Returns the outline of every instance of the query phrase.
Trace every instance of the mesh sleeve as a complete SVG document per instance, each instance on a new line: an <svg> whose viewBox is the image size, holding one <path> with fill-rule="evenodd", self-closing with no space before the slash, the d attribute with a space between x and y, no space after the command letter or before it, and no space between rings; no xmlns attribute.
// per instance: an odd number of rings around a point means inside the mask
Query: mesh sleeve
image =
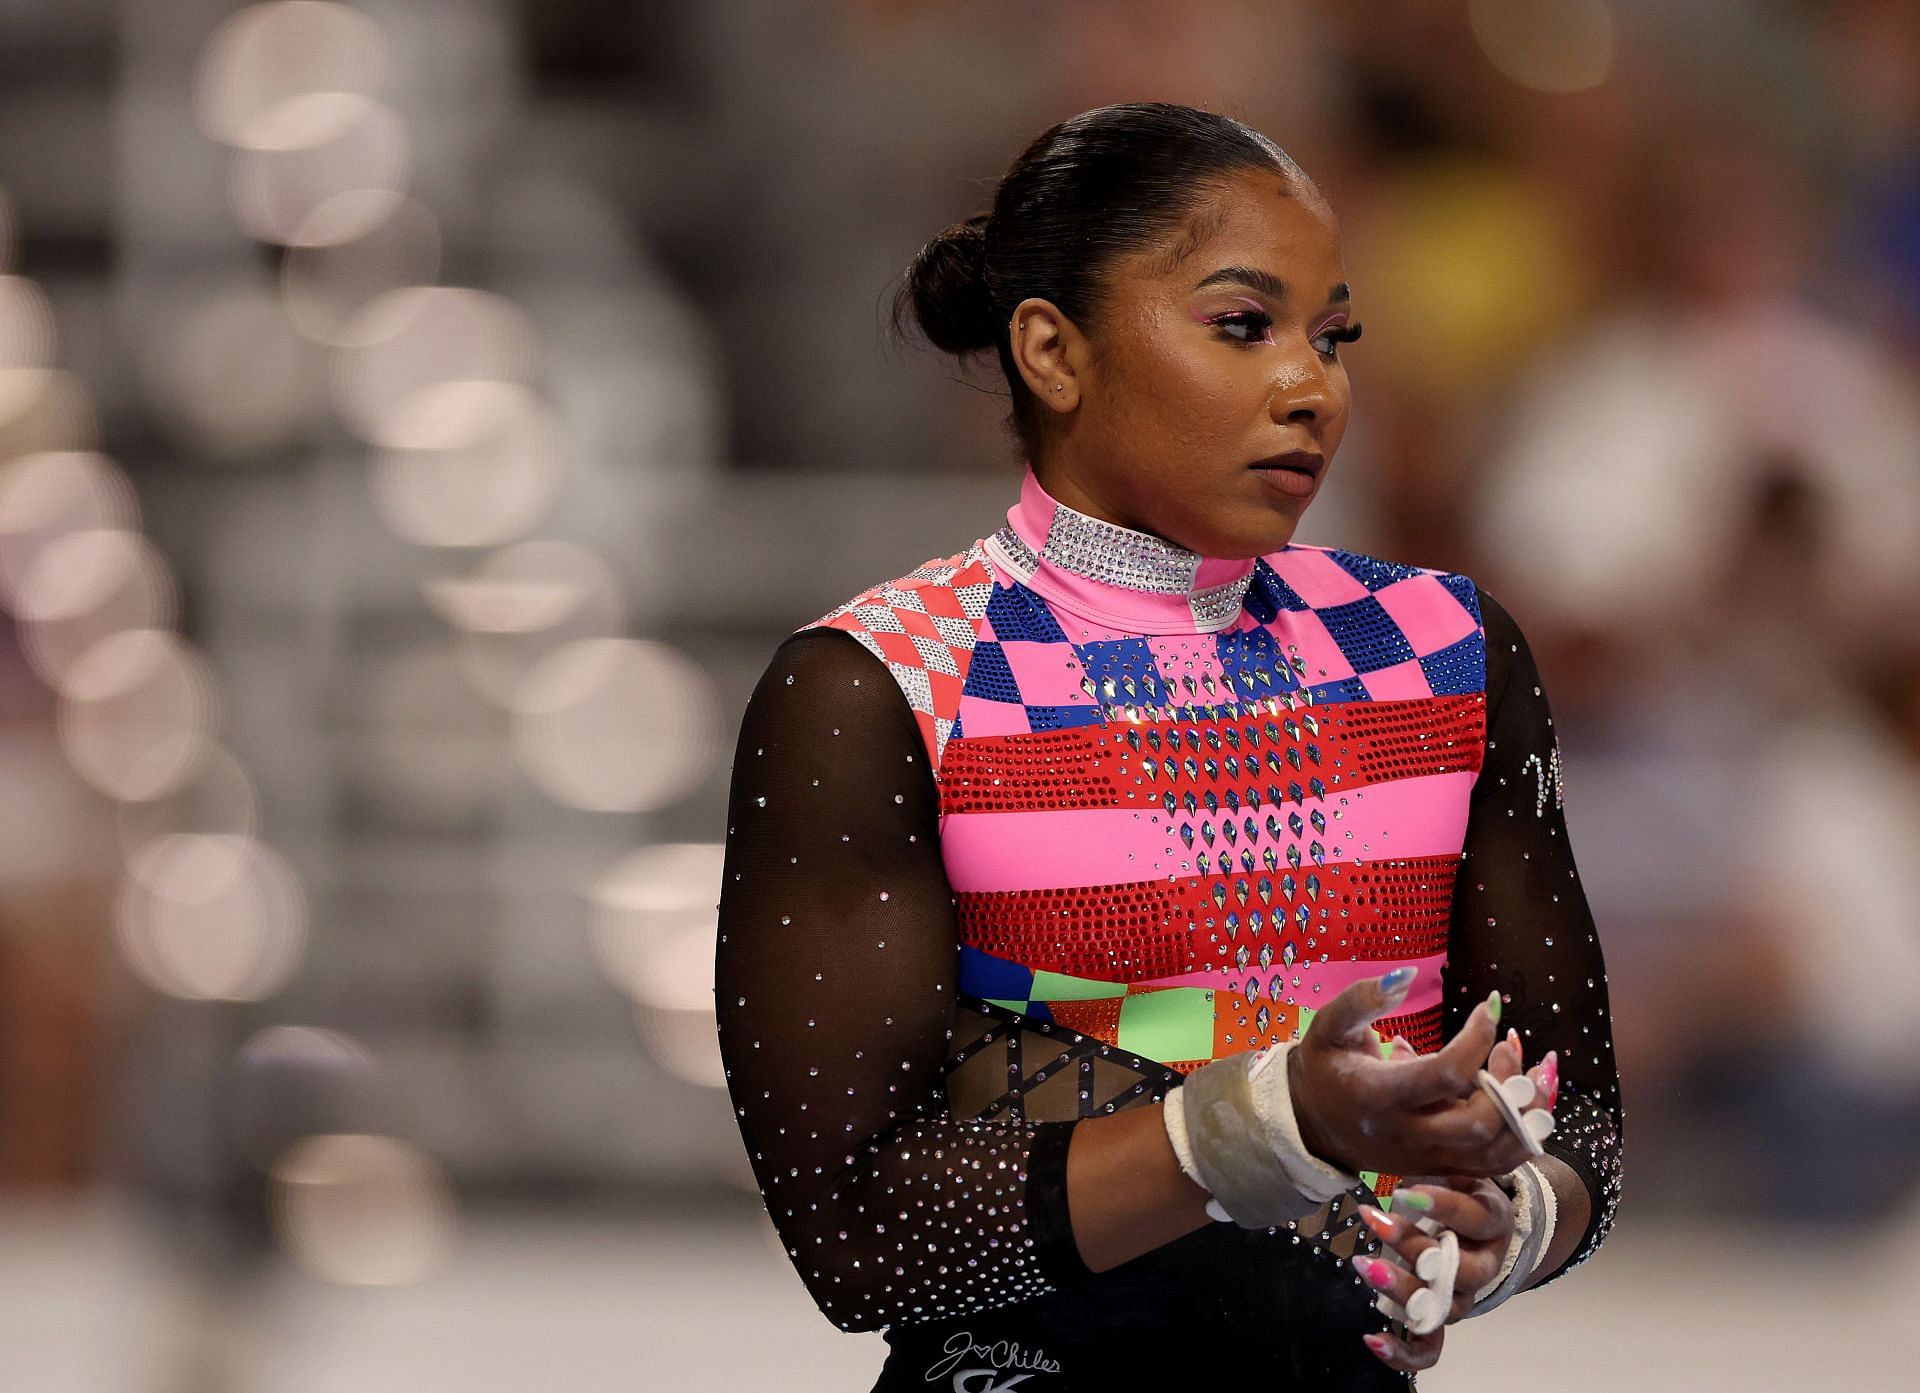
<svg viewBox="0 0 1920 1393"><path fill-rule="evenodd" d="M1488 736L1484 763L1473 788L1465 845L1453 901L1444 991L1446 1036L1458 1032L1473 1007L1497 987L1503 994L1502 1024L1518 1029L1529 1068L1550 1049L1558 1049L1561 1083L1555 1110L1557 1129L1542 1145L1579 1174L1592 1200L1586 1231L1566 1262L1535 1285L1556 1279L1591 1256L1613 1225L1622 1186L1622 1114L1603 951L1567 836L1559 753L1549 703L1527 641L1510 614L1491 595L1479 592L1487 648Z"/></svg>
<svg viewBox="0 0 1920 1393"><path fill-rule="evenodd" d="M1025 1300L1085 1276L1066 1212L1065 1164L1072 1123L951 1117L944 1076L956 1006L958 923L939 845L938 791L912 710L884 664L843 630L810 627L784 640L755 687L742 721L731 779L715 973L718 1035L735 1116L769 1215L816 1305L844 1331L870 1330L976 1312Z"/></svg>

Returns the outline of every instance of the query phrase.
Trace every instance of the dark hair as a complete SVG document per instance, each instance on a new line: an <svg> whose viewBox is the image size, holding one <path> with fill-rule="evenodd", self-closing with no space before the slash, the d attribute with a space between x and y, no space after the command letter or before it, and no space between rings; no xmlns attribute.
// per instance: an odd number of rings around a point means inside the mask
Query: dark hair
<svg viewBox="0 0 1920 1393"><path fill-rule="evenodd" d="M1030 458L1039 451L1040 415L1012 357L1008 323L1013 307L1028 297L1047 298L1086 332L1094 332L1103 278L1115 257L1150 246L1169 234L1223 175L1242 168L1269 169L1306 181L1298 165L1273 141L1232 118L1182 105L1155 102L1108 105L1065 120L1034 139L998 181L990 213L975 215L935 236L913 259L895 296L892 321L898 332L909 315L932 344L959 357L995 346L1012 396L1010 423Z"/></svg>

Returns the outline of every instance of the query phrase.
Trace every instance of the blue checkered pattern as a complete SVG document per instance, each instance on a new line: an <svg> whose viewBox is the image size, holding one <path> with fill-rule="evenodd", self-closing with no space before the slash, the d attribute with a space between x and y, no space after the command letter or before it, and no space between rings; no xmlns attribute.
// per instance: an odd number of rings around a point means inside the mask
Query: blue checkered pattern
<svg viewBox="0 0 1920 1393"><path fill-rule="evenodd" d="M1420 568L1335 548L1328 551L1327 555L1371 592L1376 591L1399 580L1419 574Z"/></svg>
<svg viewBox="0 0 1920 1393"><path fill-rule="evenodd" d="M1486 654L1483 635L1476 632L1437 652L1420 658L1420 664L1435 695L1467 694L1484 690L1486 683Z"/></svg>
<svg viewBox="0 0 1920 1393"><path fill-rule="evenodd" d="M1377 599L1370 595L1366 598L1318 610L1318 617L1357 673L1366 673L1414 658L1414 651L1398 626Z"/></svg>

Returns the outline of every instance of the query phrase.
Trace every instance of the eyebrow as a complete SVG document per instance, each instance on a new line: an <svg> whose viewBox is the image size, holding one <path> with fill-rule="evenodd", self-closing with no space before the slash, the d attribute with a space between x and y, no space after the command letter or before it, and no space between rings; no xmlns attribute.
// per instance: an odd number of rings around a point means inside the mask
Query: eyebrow
<svg viewBox="0 0 1920 1393"><path fill-rule="evenodd" d="M1218 284L1242 284L1266 294L1275 299L1284 300L1288 294L1286 282L1259 268L1236 266L1230 266L1215 271L1202 278L1195 286L1196 290ZM1351 300L1350 283L1341 280L1330 289L1327 303L1332 304Z"/></svg>

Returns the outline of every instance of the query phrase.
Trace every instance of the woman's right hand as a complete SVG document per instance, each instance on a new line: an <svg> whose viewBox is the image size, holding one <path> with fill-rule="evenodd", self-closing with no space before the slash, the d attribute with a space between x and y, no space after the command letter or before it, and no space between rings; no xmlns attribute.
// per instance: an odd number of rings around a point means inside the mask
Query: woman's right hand
<svg viewBox="0 0 1920 1393"><path fill-rule="evenodd" d="M1354 982L1318 1011L1288 1058L1290 1092L1303 1143L1313 1156L1351 1173L1499 1175L1515 1168L1532 1154L1524 1142L1510 1131L1494 1104L1476 1084L1476 1072L1488 1062L1498 1031L1497 993L1478 1005L1455 1037L1433 1054L1381 1053L1370 1022L1398 1009L1412 980L1412 968L1401 972Z"/></svg>

